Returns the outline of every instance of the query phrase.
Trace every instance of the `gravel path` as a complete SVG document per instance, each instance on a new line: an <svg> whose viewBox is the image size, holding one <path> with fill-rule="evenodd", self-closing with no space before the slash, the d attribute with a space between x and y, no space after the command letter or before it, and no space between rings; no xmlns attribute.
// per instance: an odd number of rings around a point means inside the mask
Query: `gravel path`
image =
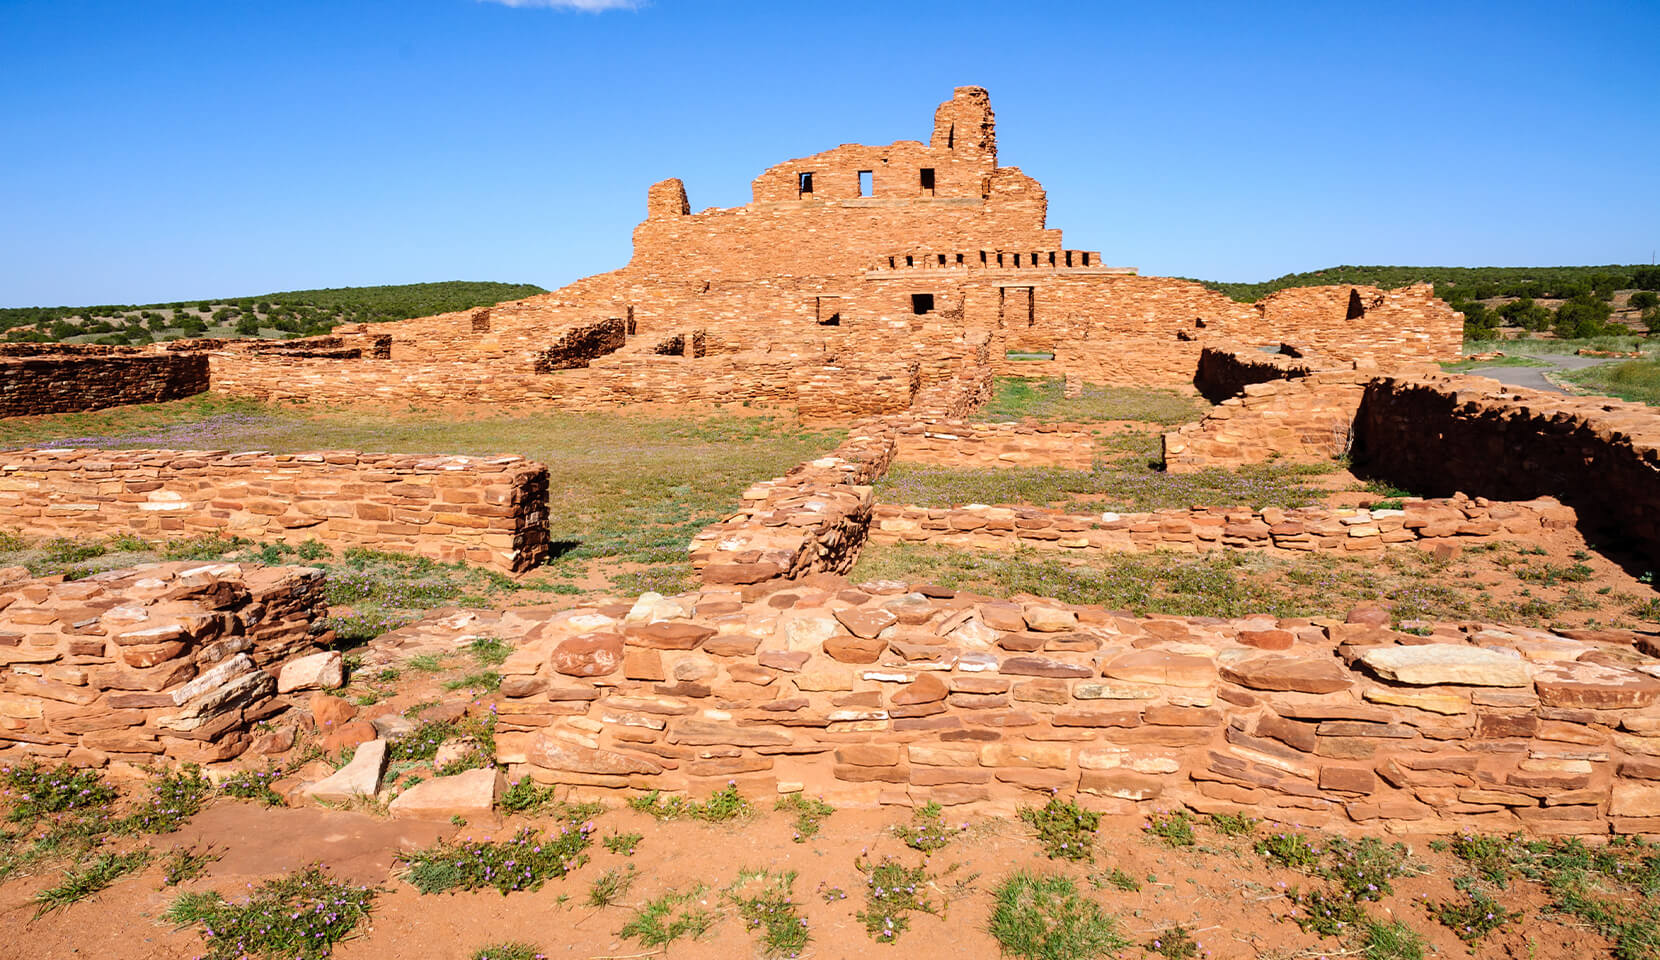
<svg viewBox="0 0 1660 960"><path fill-rule="evenodd" d="M1569 354L1529 355L1552 366L1497 366L1471 368L1469 374L1493 378L1506 385L1558 392L1563 391L1545 377L1547 373L1576 370L1611 362L1613 358L1586 357Z"/></svg>

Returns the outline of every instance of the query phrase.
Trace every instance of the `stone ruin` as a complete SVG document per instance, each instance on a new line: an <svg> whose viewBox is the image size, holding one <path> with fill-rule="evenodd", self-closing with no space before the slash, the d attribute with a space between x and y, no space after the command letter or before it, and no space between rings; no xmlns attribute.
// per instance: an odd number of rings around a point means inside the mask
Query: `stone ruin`
<svg viewBox="0 0 1660 960"><path fill-rule="evenodd" d="M1089 556L1144 550L1380 553L1396 549L1443 550L1574 527L1617 535L1640 556L1660 560L1660 416L1637 404L1543 395L1437 371L1458 350L1462 319L1422 286L1389 291L1347 285L1282 291L1246 306L1188 281L1143 276L1062 244L1038 182L999 161L986 91L966 86L938 109L929 141L843 147L772 167L755 180L750 205L693 212L679 180L652 185L629 265L526 300L278 345L196 341L153 351L60 351L32 368L71 385L105 359L189 360L209 374L178 389L326 403L491 402L580 408L754 401L849 426L839 448L745 490L734 510L688 545L699 591L574 610L457 611L380 637L365 654L376 663L473 634L513 640L500 689L477 707L497 717L498 758L511 772L589 792L650 789L701 793L735 779L748 790L817 790L839 804L932 803L998 811L1055 790L1122 813L1155 803L1397 831L1660 832L1660 640L1625 630L1559 633L1486 623L1429 623L1398 631L1377 607L1323 619L1141 617L1039 597L989 598L923 584L849 583L842 577L869 541L933 542L986 551L1022 547ZM316 571L176 563L63 583L0 575L0 755L114 765L160 757L216 762L285 749L254 741L253 723L333 710L333 745L361 744L351 766L306 792L336 799L376 791L386 751L375 722L346 723L344 701L300 702L326 633ZM374 546L523 572L547 555L548 469L522 460L314 452L29 450L0 454L0 528L43 536L126 530L155 536L221 529L257 538ZM997 503L938 509L878 502L872 486L895 462L1088 468L1093 437L1081 425L978 422L996 375L1065 376L1069 383L1191 384L1216 405L1206 418L1164 437L1170 471L1348 456L1429 495L1392 509L1190 509L1082 515ZM74 390L13 387L6 412L47 412ZM489 803L501 777L470 775ZM422 810L411 790L392 809Z"/></svg>

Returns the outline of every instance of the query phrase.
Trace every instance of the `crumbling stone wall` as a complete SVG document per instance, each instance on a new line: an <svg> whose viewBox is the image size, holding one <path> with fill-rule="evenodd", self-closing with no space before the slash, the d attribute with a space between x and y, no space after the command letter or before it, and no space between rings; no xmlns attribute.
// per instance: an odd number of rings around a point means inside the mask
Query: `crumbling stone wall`
<svg viewBox="0 0 1660 960"><path fill-rule="evenodd" d="M209 364L206 356L191 354L152 354L54 351L48 354L29 356L0 356L0 417L50 414L100 409L124 404L149 403L185 398L209 389Z"/></svg>
<svg viewBox="0 0 1660 960"><path fill-rule="evenodd" d="M1468 375L1381 376L1367 384L1356 425L1356 460L1367 469L1415 491L1434 495L1457 489L1508 500L1551 494L1576 509L1587 528L1627 544L1652 561L1660 561L1660 412L1649 406L1601 397L1574 397L1501 385L1498 381Z"/></svg>
<svg viewBox="0 0 1660 960"><path fill-rule="evenodd" d="M748 794L804 790L840 805L940 803L1002 812L1057 792L1118 814L1181 803L1203 812L1238 812L1309 825L1449 831L1564 833L1650 832L1660 827L1660 682L1643 671L1660 663L1627 646L1480 623L1430 624L1425 635L1394 632L1380 609L1356 609L1349 620L1149 618L1046 600L1002 601L891 582L856 585L821 575L747 604L742 591L714 588L681 597L642 596L635 605L562 611L529 633L506 663L496 712L498 758L541 782L571 785L580 796L653 789L704 794L734 781Z"/></svg>
<svg viewBox="0 0 1660 960"><path fill-rule="evenodd" d="M465 561L516 573L542 562L548 550L547 516L548 468L512 455L490 459L329 451L292 454L206 452L202 451L73 449L0 452L0 529L36 537L108 536L119 531L168 538L220 531L260 541L302 542L313 538L335 546L363 546L413 553L445 561Z"/></svg>
<svg viewBox="0 0 1660 960"><path fill-rule="evenodd" d="M30 578L22 568L0 569L0 759L43 758L99 767L114 760L143 765L164 758L185 762L215 762L239 756L249 745L252 725L280 710L275 675L280 665L332 639L322 628L326 612L321 571L306 568L184 562L147 565L66 582Z"/></svg>
<svg viewBox="0 0 1660 960"><path fill-rule="evenodd" d="M1201 395L1214 404L1242 395L1248 385L1305 377L1316 371L1316 361L1304 356L1299 349L1281 344L1279 352L1253 351L1248 348L1230 344L1207 346L1201 351L1193 382Z"/></svg>
<svg viewBox="0 0 1660 960"><path fill-rule="evenodd" d="M1448 499L1406 501L1401 509L1375 509L1198 507L1141 513L1074 514L1039 507L975 505L947 508L876 504L868 540L878 543L911 542L980 549L1038 548L1077 552L1206 552L1225 549L1261 549L1277 551L1367 553L1405 544L1431 550L1574 527L1575 511L1550 498L1516 503L1501 503L1458 496Z"/></svg>
<svg viewBox="0 0 1660 960"><path fill-rule="evenodd" d="M539 355L535 364L535 372L542 373L558 370L588 367L593 359L618 350L626 344L626 324L622 319L612 318L567 330L546 350Z"/></svg>

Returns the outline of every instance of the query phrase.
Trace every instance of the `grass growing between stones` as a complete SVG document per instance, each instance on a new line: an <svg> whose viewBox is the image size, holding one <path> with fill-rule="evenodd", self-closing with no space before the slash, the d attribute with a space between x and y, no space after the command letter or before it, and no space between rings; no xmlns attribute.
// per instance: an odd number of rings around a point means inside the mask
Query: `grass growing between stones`
<svg viewBox="0 0 1660 960"><path fill-rule="evenodd" d="M734 784L730 784L701 802L677 795L663 796L655 790L630 799L627 804L635 810L665 821L687 819L716 823L747 817L754 813L753 805L739 793Z"/></svg>
<svg viewBox="0 0 1660 960"><path fill-rule="evenodd" d="M178 926L201 926L207 949L205 960L237 960L247 957L317 960L332 954L334 944L350 936L357 925L368 917L377 893L373 888L334 881L320 868L312 865L296 873L261 883L245 902L229 903L215 893L186 893L174 900L162 917Z"/></svg>
<svg viewBox="0 0 1660 960"><path fill-rule="evenodd" d="M1068 877L1019 871L1000 882L994 894L994 905L989 924L990 932L1007 954L1031 960L1081 960L1112 955L1129 947L1131 942L1119 932L1116 919L1078 891L1075 882Z"/></svg>
<svg viewBox="0 0 1660 960"><path fill-rule="evenodd" d="M1232 470L1213 469L1175 475L1147 465L1149 457L1158 454L1155 447L1142 448L1134 435L1106 439L1107 448L1092 471L1070 470L1055 467L957 468L897 462L875 486L878 502L948 508L976 503L1042 506L1078 512L1142 512L1170 508L1186 509L1194 505L1268 507L1296 507L1322 503L1328 491L1307 482L1308 478L1336 471L1340 464L1264 465ZM1115 448L1126 444L1128 452Z"/></svg>
<svg viewBox="0 0 1660 960"><path fill-rule="evenodd" d="M533 944L520 941L513 941L487 945L474 952L471 956L471 960L546 960L546 954Z"/></svg>
<svg viewBox="0 0 1660 960"><path fill-rule="evenodd" d="M1031 418L1041 421L1083 423L1120 420L1131 420L1171 425L1195 421L1202 417L1208 406L1200 400L1169 390L1146 388L1084 384L1078 397L1065 397L1065 379L1003 377L995 380L993 397L972 415L973 419L990 422Z"/></svg>
<svg viewBox="0 0 1660 960"><path fill-rule="evenodd" d="M555 479L549 530L559 555L531 581L572 593L604 580L610 589L636 593L653 586L673 591L690 581L685 548L693 533L724 515L744 488L836 446L843 433L808 429L791 419L723 415L679 418L632 416L616 413L543 411L525 415L457 416L453 412L319 411L212 398L195 399L98 412L9 420L0 425L0 448L77 445L114 448L257 449L280 453L325 449L486 456L511 453L548 464Z"/></svg>

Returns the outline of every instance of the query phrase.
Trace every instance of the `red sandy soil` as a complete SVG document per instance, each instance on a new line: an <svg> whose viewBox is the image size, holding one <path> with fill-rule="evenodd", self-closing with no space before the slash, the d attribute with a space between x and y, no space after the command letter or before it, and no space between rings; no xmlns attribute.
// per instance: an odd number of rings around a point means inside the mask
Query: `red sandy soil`
<svg viewBox="0 0 1660 960"><path fill-rule="evenodd" d="M271 810L253 803L219 800L179 833L153 839L159 853L176 844L211 844L225 855L182 889L215 889L234 900L256 881L317 860L342 878L383 886L368 925L336 949L341 960L419 957L465 959L487 943L519 939L536 945L551 958L672 957L687 960L760 956L756 941L729 909L700 941L677 940L659 954L616 936L635 906L667 890L707 884L709 907L722 908L717 894L744 866L798 871L794 889L813 936L806 957L993 957L1000 949L986 930L995 885L1016 868L1063 873L1075 879L1080 889L1119 917L1121 931L1139 945L1171 925L1186 924L1209 957L1290 959L1352 955L1344 944L1303 933L1287 919L1286 888L1312 881L1298 872L1268 866L1244 841L1197 826L1198 847L1174 849L1143 833L1140 818L1103 819L1094 865L1048 861L1022 823L975 817L963 835L928 861L938 915L914 914L897 950L873 942L854 913L864 907L864 879L853 864L862 855L922 861L888 832L909 817L904 810L840 810L827 819L820 836L795 844L790 816L769 811L732 824L660 823L631 809L612 809L596 817L596 838L622 831L645 834L634 857L625 858L593 844L590 863L535 892L422 895L396 877L395 853L446 835L506 837L517 822L476 822L463 828L320 810ZM204 946L194 930L175 930L156 919L177 891L160 889L159 867L152 865L88 900L32 921L33 895L56 880L55 868L0 885L0 956L51 960L88 957L157 960L200 956ZM1502 899L1526 916L1483 941L1472 953L1428 914L1420 901L1457 898L1450 882L1463 868L1450 854L1432 852L1427 837L1405 837L1419 875L1395 881L1395 893L1369 908L1372 917L1399 918L1428 937L1436 956L1564 960L1611 956L1609 943L1580 926L1553 921L1540 912L1545 900L1534 885L1514 881ZM586 905L589 886L606 868L633 866L636 880L619 905L597 910ZM1143 883L1138 892L1094 888L1085 876L1115 866ZM1153 955L1137 945L1118 956L1136 958ZM847 897L826 902L822 893L834 886Z"/></svg>

